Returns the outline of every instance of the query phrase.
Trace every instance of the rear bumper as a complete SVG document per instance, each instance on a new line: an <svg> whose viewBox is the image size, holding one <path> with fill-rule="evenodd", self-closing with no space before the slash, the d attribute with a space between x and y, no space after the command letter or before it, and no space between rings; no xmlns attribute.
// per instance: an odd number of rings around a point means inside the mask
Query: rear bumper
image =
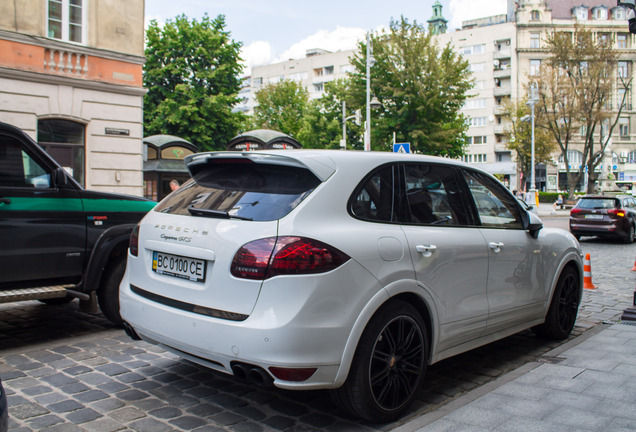
<svg viewBox="0 0 636 432"><path fill-rule="evenodd" d="M256 306L248 318L242 321L234 321L200 314L172 307L138 295L132 291L128 275L124 275L120 289L120 311L123 318L142 339L161 346L196 363L224 373L234 374L232 366L239 362L262 368L270 374L276 387L291 389L317 389L334 387L350 334L360 311L378 289L377 282L355 262L351 261L331 273L318 275L314 278L303 276L301 281L295 277L279 277L265 282ZM307 381L293 382L276 379L269 371L269 367L298 368L318 368Z"/></svg>
<svg viewBox="0 0 636 432"><path fill-rule="evenodd" d="M577 222L570 221L570 231L573 235L588 236L598 236L620 238L625 237L628 233L627 228L622 225L626 225L620 222L602 225L593 225Z"/></svg>

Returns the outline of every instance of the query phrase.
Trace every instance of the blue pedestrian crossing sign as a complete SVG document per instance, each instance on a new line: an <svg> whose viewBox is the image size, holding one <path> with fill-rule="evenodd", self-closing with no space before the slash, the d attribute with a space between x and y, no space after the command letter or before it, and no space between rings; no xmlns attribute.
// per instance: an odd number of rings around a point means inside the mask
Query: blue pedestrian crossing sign
<svg viewBox="0 0 636 432"><path fill-rule="evenodd" d="M394 143L393 146L393 152L398 153L410 153L410 143Z"/></svg>

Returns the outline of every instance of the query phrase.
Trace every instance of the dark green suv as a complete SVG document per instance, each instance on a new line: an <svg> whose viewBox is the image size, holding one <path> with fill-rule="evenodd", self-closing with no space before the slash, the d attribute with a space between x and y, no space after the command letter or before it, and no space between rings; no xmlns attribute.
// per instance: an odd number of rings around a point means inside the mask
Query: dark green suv
<svg viewBox="0 0 636 432"><path fill-rule="evenodd" d="M105 317L120 325L118 290L125 268L128 243L131 231L139 220L156 204L152 201L133 196L85 190L31 138L16 127L0 122L0 240L0 303L36 299L48 303L62 303L79 297L85 307L94 307L97 300Z"/></svg>

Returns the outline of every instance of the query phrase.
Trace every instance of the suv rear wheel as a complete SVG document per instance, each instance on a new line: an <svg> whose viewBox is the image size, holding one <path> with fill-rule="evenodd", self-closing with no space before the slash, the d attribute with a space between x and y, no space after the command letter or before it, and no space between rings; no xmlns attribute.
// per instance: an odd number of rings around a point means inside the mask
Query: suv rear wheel
<svg viewBox="0 0 636 432"><path fill-rule="evenodd" d="M123 322L119 310L119 287L126 268L126 255L122 255L114 259L104 270L105 274L102 283L97 291L98 302L101 310L105 317L115 324L120 326Z"/></svg>
<svg viewBox="0 0 636 432"><path fill-rule="evenodd" d="M403 301L394 301L381 308L371 320L363 333L355 354L347 380L342 387L334 391L334 399L336 403L354 415L373 422L387 422L397 419L413 400L425 374L429 349L426 325L416 309L411 305Z"/></svg>

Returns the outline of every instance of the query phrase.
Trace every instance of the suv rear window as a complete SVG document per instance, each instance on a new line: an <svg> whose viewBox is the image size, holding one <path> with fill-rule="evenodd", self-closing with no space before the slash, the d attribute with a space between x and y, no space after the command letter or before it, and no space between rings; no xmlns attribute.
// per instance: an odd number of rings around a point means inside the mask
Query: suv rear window
<svg viewBox="0 0 636 432"><path fill-rule="evenodd" d="M619 207L617 199L611 198L581 198L577 206L578 208L587 209L613 209Z"/></svg>
<svg viewBox="0 0 636 432"><path fill-rule="evenodd" d="M306 169L281 165L272 165L253 163L227 163L212 163L195 174L195 177L165 199L154 209L159 212L183 215L199 215L204 216L237 218L258 221L268 221L280 219L289 213L297 206L320 184L320 180L312 173Z"/></svg>

